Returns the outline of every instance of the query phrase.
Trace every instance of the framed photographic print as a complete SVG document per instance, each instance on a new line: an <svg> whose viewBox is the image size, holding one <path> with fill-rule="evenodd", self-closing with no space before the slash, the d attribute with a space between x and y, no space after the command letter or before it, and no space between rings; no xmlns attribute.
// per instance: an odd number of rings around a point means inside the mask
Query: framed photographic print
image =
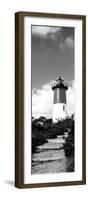
<svg viewBox="0 0 88 200"><path fill-rule="evenodd" d="M80 15L55 14L49 13L19 12L15 14L15 186L19 188L38 187L56 186L86 184L86 16Z"/></svg>

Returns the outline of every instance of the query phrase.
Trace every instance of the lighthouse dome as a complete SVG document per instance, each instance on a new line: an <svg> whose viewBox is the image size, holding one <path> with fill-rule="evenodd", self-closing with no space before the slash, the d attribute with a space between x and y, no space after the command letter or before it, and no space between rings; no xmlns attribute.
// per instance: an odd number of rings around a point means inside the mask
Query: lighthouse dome
<svg viewBox="0 0 88 200"><path fill-rule="evenodd" d="M58 79L56 79L56 80L52 85L52 90L56 89L57 88L64 88L66 91L68 88L68 87L66 83L64 83L64 80L60 75Z"/></svg>

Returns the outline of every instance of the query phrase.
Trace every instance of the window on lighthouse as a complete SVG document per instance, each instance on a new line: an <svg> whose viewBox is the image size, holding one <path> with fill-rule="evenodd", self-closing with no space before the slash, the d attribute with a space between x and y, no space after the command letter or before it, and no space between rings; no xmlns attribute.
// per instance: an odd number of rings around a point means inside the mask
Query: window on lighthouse
<svg viewBox="0 0 88 200"><path fill-rule="evenodd" d="M63 105L63 111L65 111L65 105Z"/></svg>

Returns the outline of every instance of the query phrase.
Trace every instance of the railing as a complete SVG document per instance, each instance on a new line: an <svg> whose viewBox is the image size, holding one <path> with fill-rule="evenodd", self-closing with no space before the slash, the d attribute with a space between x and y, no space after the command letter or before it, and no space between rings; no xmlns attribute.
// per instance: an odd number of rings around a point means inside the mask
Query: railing
<svg viewBox="0 0 88 200"><path fill-rule="evenodd" d="M66 87L68 87L67 83L56 82L51 85L53 87L51 88L62 85Z"/></svg>

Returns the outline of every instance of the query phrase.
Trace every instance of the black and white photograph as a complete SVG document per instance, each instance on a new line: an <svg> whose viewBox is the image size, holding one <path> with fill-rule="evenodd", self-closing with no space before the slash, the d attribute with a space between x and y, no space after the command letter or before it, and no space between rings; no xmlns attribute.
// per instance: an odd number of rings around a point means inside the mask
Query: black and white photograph
<svg viewBox="0 0 88 200"><path fill-rule="evenodd" d="M85 161L86 155L85 116L86 109L85 104L86 75L85 66L85 37L85 16L76 15L54 14L42 13L18 12L16 15L16 78L16 140L16 166L15 170L16 174L16 185L19 187L41 187L81 184L85 184Z"/></svg>
<svg viewBox="0 0 88 200"><path fill-rule="evenodd" d="M75 121L75 100L74 102L75 94L74 66L74 27L65 27L45 26L31 25L31 33L32 43L31 48L32 62L31 60L32 66L32 174L60 173L63 172L75 172L75 167L74 158L75 156L74 151L75 147L74 140L75 135L74 131Z"/></svg>

